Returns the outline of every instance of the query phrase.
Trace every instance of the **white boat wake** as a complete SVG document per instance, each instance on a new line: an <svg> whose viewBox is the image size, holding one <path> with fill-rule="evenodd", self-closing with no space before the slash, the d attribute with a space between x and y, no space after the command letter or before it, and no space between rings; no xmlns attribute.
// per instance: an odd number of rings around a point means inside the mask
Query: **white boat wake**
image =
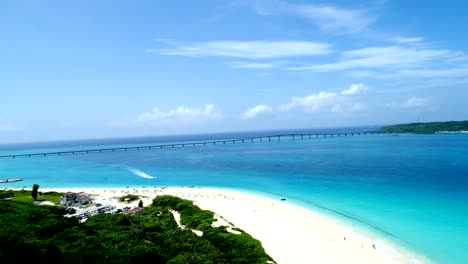
<svg viewBox="0 0 468 264"><path fill-rule="evenodd" d="M143 178L150 179L155 179L156 177L150 175L140 170L133 168L128 168L129 171L135 175Z"/></svg>

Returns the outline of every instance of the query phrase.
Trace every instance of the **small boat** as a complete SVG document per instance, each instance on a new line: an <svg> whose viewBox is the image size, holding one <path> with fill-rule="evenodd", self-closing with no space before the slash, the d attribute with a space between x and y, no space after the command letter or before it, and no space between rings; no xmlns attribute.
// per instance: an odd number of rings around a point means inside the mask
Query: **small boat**
<svg viewBox="0 0 468 264"><path fill-rule="evenodd" d="M1 183L16 182L24 180L21 178L7 178L9 179L4 179L0 180L0 184Z"/></svg>

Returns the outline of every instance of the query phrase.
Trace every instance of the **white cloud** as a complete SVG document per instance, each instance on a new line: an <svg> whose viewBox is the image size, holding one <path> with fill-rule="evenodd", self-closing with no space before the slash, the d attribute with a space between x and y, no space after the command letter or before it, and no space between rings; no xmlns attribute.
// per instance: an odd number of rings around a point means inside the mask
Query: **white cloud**
<svg viewBox="0 0 468 264"><path fill-rule="evenodd" d="M249 108L247 111L246 110L243 114L242 119L247 120L247 119L251 119L261 114L264 114L273 112L273 109L269 106L262 104Z"/></svg>
<svg viewBox="0 0 468 264"><path fill-rule="evenodd" d="M365 105L361 103L356 103L353 105L352 106L351 110L354 111L360 111L364 109L365 107Z"/></svg>
<svg viewBox="0 0 468 264"><path fill-rule="evenodd" d="M376 20L375 16L370 14L367 10L359 9L349 9L341 8L331 5L305 4L294 4L287 1L280 0L272 1L258 0L254 1L257 13L264 16L273 15L290 15L300 17L306 19L319 26L321 30L330 32L347 33L352 33L360 31L364 29Z"/></svg>
<svg viewBox="0 0 468 264"><path fill-rule="evenodd" d="M315 112L320 109L327 106L334 105L337 99L338 94L333 92L324 92L320 92L303 97L293 97L290 103L280 106L280 110L284 111L288 111L294 108L302 108L306 112Z"/></svg>
<svg viewBox="0 0 468 264"><path fill-rule="evenodd" d="M412 97L406 101L404 105L409 108L418 108L425 107L428 105L429 101L427 98L416 97Z"/></svg>
<svg viewBox="0 0 468 264"><path fill-rule="evenodd" d="M430 99L421 97L414 96L403 102L397 103L399 102L393 102L386 104L387 107L392 108L407 108L405 109L412 108L426 108L428 107L430 103Z"/></svg>
<svg viewBox="0 0 468 264"><path fill-rule="evenodd" d="M362 93L368 90L368 87L361 83L357 83L359 84L353 84L347 89L342 91L341 94L347 95L351 95L355 94Z"/></svg>
<svg viewBox="0 0 468 264"><path fill-rule="evenodd" d="M136 120L138 122L144 122L167 121L174 120L178 121L193 122L197 122L202 121L208 119L217 119L222 118L222 114L216 110L214 105L207 104L204 108L188 108L181 106L168 112L164 112L155 107L151 112L146 112L138 116Z"/></svg>
<svg viewBox="0 0 468 264"><path fill-rule="evenodd" d="M338 92L325 92L323 91L316 93L303 97L293 97L289 103L280 106L280 111L289 111L293 109L297 108L301 109L306 112L316 112L320 110L328 110L336 113L347 112L352 112L362 110L364 107L364 105L360 103L356 103L352 102L351 97L358 94L365 92L368 88L362 84L352 84L349 88L337 93Z"/></svg>
<svg viewBox="0 0 468 264"><path fill-rule="evenodd" d="M421 42L425 39L422 37L394 37L396 38L392 38L391 40L397 43L407 43L405 44L412 43L416 43Z"/></svg>
<svg viewBox="0 0 468 264"><path fill-rule="evenodd" d="M332 112L337 113L342 113L344 110L341 104L338 104L334 105L331 109Z"/></svg>
<svg viewBox="0 0 468 264"><path fill-rule="evenodd" d="M355 112L363 110L365 107L365 105L361 103L357 103L353 104L349 104L347 105L338 104L334 105L331 109L332 112L336 113L351 112Z"/></svg>
<svg viewBox="0 0 468 264"><path fill-rule="evenodd" d="M319 24L320 28L325 31L336 31L350 33L361 31L374 21L376 17L370 16L367 12L362 10L340 9L336 7L330 6L304 5L298 5L295 9L296 13L305 17Z"/></svg>
<svg viewBox="0 0 468 264"><path fill-rule="evenodd" d="M184 44L176 42L172 42L173 47L166 49L150 49L145 51L152 53L164 55L173 55L195 57L215 56L244 58L251 59L266 59L288 57L307 56L311 56L327 54L331 52L331 49L329 45L324 43L307 41L211 41L207 42L189 43Z"/></svg>

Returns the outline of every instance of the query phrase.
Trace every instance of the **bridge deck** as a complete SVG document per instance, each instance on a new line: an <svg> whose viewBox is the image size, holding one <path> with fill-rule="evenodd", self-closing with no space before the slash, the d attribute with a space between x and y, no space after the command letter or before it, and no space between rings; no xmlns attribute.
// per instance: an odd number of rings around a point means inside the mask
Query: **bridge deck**
<svg viewBox="0 0 468 264"><path fill-rule="evenodd" d="M99 153L125 151L145 150L169 148L184 147L190 147L211 145L224 144L228 143L233 144L239 143L268 142L274 140L281 141L282 138L289 138L293 140L299 139L301 140L315 138L321 138L339 136L347 136L375 134L371 132L353 132L349 133L319 134L291 134L271 135L255 137L233 139L217 140L207 141L187 142L151 145L135 146L123 147L107 148L91 149L73 150L49 152L17 154L0 155L0 158L9 158L32 157L39 157L54 156L69 155L82 154Z"/></svg>

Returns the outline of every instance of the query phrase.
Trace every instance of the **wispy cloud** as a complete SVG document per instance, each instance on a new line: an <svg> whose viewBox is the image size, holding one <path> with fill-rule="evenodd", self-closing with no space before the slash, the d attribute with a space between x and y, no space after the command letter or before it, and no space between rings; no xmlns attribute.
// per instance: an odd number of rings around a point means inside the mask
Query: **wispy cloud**
<svg viewBox="0 0 468 264"><path fill-rule="evenodd" d="M308 70L318 72L340 71L347 70L393 68L412 68L419 67L429 62L433 62L439 60L448 59L458 54L446 49L429 49L400 46L385 46L383 47L370 47L342 52L341 58L337 62L326 64L319 64L300 67L289 67L288 70Z"/></svg>
<svg viewBox="0 0 468 264"><path fill-rule="evenodd" d="M272 1L270 0L259 0L255 1L251 1L254 5L250 4L254 7L258 14L265 16L274 15L289 15L299 17L318 25L321 30L329 32L346 33L352 33L361 31L374 22L377 18L367 10L361 9L351 9L341 8L333 5L303 4L296 4L281 0Z"/></svg>
<svg viewBox="0 0 468 264"><path fill-rule="evenodd" d="M331 112L338 113L351 112L355 112L363 110L365 107L365 105L361 103L356 103L352 104L349 104L344 106L341 104L336 104L331 108Z"/></svg>
<svg viewBox="0 0 468 264"><path fill-rule="evenodd" d="M395 37L391 39L393 42L400 43L419 43L425 40L424 39L423 37Z"/></svg>
<svg viewBox="0 0 468 264"><path fill-rule="evenodd" d="M219 41L197 42L187 43L171 42L171 47L165 48L149 49L145 51L155 54L197 57L206 57L211 56L240 58L251 59L269 59L289 57L311 56L322 55L330 53L331 49L330 45L324 43L307 41L270 41L260 40L258 41ZM168 44L167 40L164 44Z"/></svg>
<svg viewBox="0 0 468 264"><path fill-rule="evenodd" d="M436 78L443 77L447 78L452 77L468 77L468 65L462 65L456 68L433 69L416 69L400 70L395 73L399 76L405 77L424 78Z"/></svg>
<svg viewBox="0 0 468 264"><path fill-rule="evenodd" d="M392 108L407 108L405 109L412 108L417 108L419 109L426 108L428 107L430 103L430 99L421 97L414 96L403 102L393 102L386 104L387 107Z"/></svg>
<svg viewBox="0 0 468 264"><path fill-rule="evenodd" d="M280 106L280 111L289 111L297 108L301 109L306 112L316 112L320 110L328 110L336 113L347 112L352 112L361 110L364 108L364 104L352 101L351 98L354 95L360 94L364 93L367 89L367 87L361 83L357 84L352 84L349 88L344 90L340 92L329 92L321 91L317 93L314 93L304 97L293 97L289 103Z"/></svg>
<svg viewBox="0 0 468 264"><path fill-rule="evenodd" d="M446 78L468 78L468 58L464 53L445 49L430 48L426 45L396 45L394 46L386 46L368 47L359 49L344 51L338 60L331 63L321 64L317 64L302 66L286 67L287 70L303 70L315 72L328 72L343 71L348 75L355 78L396 79L406 79L410 78L417 79L431 78L432 79L437 78L441 79ZM413 42L422 41L422 38L407 38L399 40L402 42Z"/></svg>
<svg viewBox="0 0 468 264"><path fill-rule="evenodd" d="M246 111L243 113L242 118L243 119L245 120L254 118L261 114L272 113L273 111L273 110L270 106L262 104L261 104L250 108Z"/></svg>
<svg viewBox="0 0 468 264"><path fill-rule="evenodd" d="M274 62L230 62L232 63L227 63L233 68L237 68L256 69L268 69L278 67L279 64Z"/></svg>
<svg viewBox="0 0 468 264"><path fill-rule="evenodd" d="M204 108L189 108L182 106L172 110L166 112L162 111L158 108L154 108L152 111L141 114L136 118L136 122L145 123L159 121L171 121L171 120L187 122L198 122L203 121L209 119L218 119L222 118L222 114L216 110L214 105L207 104Z"/></svg>

